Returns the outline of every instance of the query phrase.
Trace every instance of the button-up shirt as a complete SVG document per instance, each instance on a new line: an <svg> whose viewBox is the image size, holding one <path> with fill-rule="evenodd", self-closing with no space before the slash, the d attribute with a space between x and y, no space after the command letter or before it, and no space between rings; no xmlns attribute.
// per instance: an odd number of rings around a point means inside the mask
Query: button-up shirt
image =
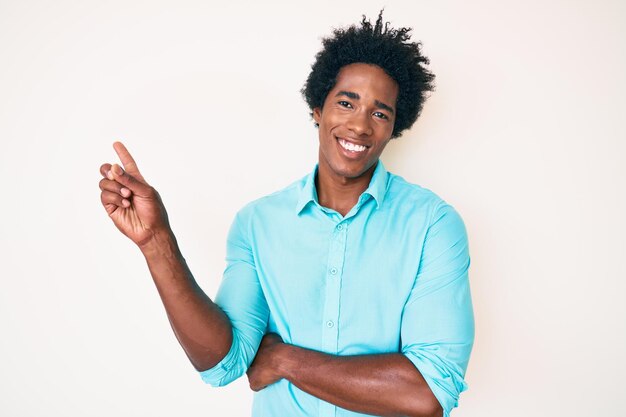
<svg viewBox="0 0 626 417"><path fill-rule="evenodd" d="M250 203L237 213L227 239L227 266L215 301L232 321L233 341L230 351L215 367L199 373L203 380L214 386L222 386L243 375L253 360L263 336L269 332L277 333L286 343L335 355L359 355L389 353L403 353L417 368L442 406L446 417L457 404L459 394L467 388L464 377L474 339L474 322L468 277L469 257L467 236L463 221L455 210L430 190L409 183L399 176L389 173L379 160L368 188L363 192L355 206L344 216L319 204L315 184L318 167L310 174L280 191ZM304 392L287 380L283 379L254 394L252 417L316 416L323 417L366 416L333 405Z"/></svg>

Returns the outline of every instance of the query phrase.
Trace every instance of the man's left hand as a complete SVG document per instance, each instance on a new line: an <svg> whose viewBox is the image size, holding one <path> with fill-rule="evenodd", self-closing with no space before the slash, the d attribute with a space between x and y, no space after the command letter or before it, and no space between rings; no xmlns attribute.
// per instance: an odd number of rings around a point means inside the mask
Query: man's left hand
<svg viewBox="0 0 626 417"><path fill-rule="evenodd" d="M274 333L269 333L264 336L262 340L255 358L247 372L250 388L254 391L259 391L282 378L278 370L278 366L280 362L278 357L281 347L285 346L281 337Z"/></svg>

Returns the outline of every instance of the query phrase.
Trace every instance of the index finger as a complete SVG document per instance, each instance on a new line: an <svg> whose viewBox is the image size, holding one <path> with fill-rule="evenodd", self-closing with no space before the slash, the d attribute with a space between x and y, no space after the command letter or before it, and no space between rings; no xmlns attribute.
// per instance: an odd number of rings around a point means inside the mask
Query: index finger
<svg viewBox="0 0 626 417"><path fill-rule="evenodd" d="M143 178L139 171L139 170L135 161L123 143L117 141L112 144L121 161L123 165L125 170L132 175L139 178L143 181Z"/></svg>

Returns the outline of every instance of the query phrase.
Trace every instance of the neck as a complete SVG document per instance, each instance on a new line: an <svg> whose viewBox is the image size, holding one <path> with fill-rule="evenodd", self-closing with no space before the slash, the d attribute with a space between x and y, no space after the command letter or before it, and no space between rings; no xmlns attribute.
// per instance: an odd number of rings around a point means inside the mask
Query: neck
<svg viewBox="0 0 626 417"><path fill-rule="evenodd" d="M361 175L355 178L348 178L337 175L325 164L320 161L317 175L315 181L319 204L324 207L334 210L344 216L356 205L361 194L368 188L376 166L376 163Z"/></svg>

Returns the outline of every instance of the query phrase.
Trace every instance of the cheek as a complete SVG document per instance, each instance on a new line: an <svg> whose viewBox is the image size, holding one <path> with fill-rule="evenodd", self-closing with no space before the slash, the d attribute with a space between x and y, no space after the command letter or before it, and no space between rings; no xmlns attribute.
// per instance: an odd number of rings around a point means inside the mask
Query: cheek
<svg viewBox="0 0 626 417"><path fill-rule="evenodd" d="M332 108L328 108L327 112L323 115L325 116L321 119L327 127L333 127L339 123L343 123L348 115L340 112Z"/></svg>
<svg viewBox="0 0 626 417"><path fill-rule="evenodd" d="M382 152L385 148L389 142L390 140L380 142L377 146L378 152Z"/></svg>

